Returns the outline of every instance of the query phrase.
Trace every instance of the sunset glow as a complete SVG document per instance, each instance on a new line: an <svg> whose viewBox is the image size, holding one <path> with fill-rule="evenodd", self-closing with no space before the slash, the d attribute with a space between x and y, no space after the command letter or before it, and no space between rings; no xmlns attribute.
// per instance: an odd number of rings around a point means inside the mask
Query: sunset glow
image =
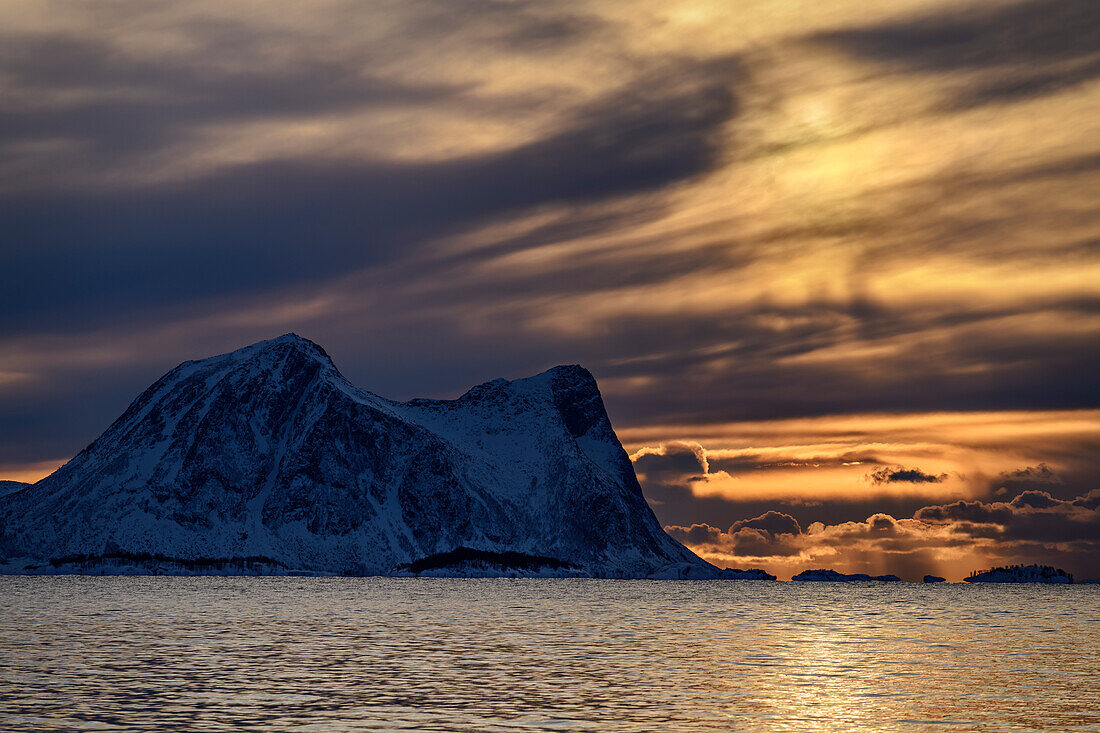
<svg viewBox="0 0 1100 733"><path fill-rule="evenodd" d="M1096 4L1087 0L830 2L430 3L115 4L47 1L0 4L0 258L0 479L35 482L86 446L152 381L179 362L295 330L324 345L352 382L385 395L455 397L471 383L533 374L556 363L581 363L592 371L652 508L674 536L719 565L762 567L781 576L818 566L878 572L923 567L955 579L991 562L1047 562L1099 578L1100 362L1100 58ZM981 533L916 519L921 509L964 502L1007 505L1026 491L1042 492L1053 505L1005 509ZM772 511L793 519L799 532L776 532L748 525Z"/></svg>

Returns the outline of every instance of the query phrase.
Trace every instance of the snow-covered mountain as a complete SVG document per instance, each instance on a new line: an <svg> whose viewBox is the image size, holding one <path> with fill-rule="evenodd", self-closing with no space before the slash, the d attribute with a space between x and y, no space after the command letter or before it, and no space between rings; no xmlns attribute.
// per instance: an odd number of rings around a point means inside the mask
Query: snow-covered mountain
<svg viewBox="0 0 1100 733"><path fill-rule="evenodd" d="M0 498L0 572L315 572L389 575L431 566L434 574L517 574L629 577L719 577L723 574L665 534L646 503L629 460L614 433L593 376L580 366L560 366L528 379L485 382L455 400L391 401L353 386L339 372L323 349L306 339L290 334L219 356L181 364L152 385L99 438L50 477Z"/></svg>

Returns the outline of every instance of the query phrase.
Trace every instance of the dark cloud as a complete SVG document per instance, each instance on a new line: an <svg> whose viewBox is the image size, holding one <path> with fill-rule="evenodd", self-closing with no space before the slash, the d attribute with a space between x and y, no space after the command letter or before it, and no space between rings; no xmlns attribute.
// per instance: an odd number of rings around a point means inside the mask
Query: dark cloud
<svg viewBox="0 0 1100 733"><path fill-rule="evenodd" d="M662 445L661 451L645 451L632 457L634 467L646 497L661 523L671 525L693 525L701 516L713 521L724 521L728 523L745 516L746 507L717 496L695 496L690 487L691 481L708 473L709 463L702 446L696 443L673 441ZM769 507L761 504L761 514Z"/></svg>
<svg viewBox="0 0 1100 733"><path fill-rule="evenodd" d="M759 516L736 521L725 531L704 523L697 523L687 527L672 525L664 527L670 534L681 542L694 547L703 546L728 554L750 557L765 556L786 556L798 554L797 537L803 533L799 523L791 516L780 512L768 511Z"/></svg>
<svg viewBox="0 0 1100 733"><path fill-rule="evenodd" d="M123 367L111 375L84 372L73 375L58 374L56 380L42 380L46 383L22 390L8 390L0 401L0 464L16 465L58 459L63 462L89 444L121 414L140 391L135 392L131 386L135 381L150 385L164 372L152 373L156 370ZM60 421L48 407L54 404L68 416Z"/></svg>
<svg viewBox="0 0 1100 733"><path fill-rule="evenodd" d="M681 542L690 545L715 544L720 541L722 534L721 530L704 523L705 524L694 524L689 527L684 527L670 526L665 528L671 535Z"/></svg>
<svg viewBox="0 0 1100 733"><path fill-rule="evenodd" d="M495 44L513 53L528 53L559 49L597 40L611 32L610 24L596 14L566 10L527 0L503 3L492 0L428 0L420 4L420 12L398 24L395 35L421 40L425 43L443 42L454 36L456 27L461 26L473 44Z"/></svg>
<svg viewBox="0 0 1100 733"><path fill-rule="evenodd" d="M896 533L897 529L897 521L892 517L888 515L879 513L868 518L867 524L871 532L881 535L892 534Z"/></svg>
<svg viewBox="0 0 1100 733"><path fill-rule="evenodd" d="M1013 508L1024 508L1045 509L1061 505L1062 502L1055 500L1048 492L1033 490L1025 491L1014 498L1010 503Z"/></svg>
<svg viewBox="0 0 1100 733"><path fill-rule="evenodd" d="M100 157L102 166L117 166L131 156L170 145L204 125L260 120L293 114L320 116L327 113L367 106L439 103L458 96L469 87L439 84L409 85L364 73L365 57L322 58L297 56L279 63L252 52L247 31L219 26L202 25L199 48L191 50L186 58L165 57L154 59L130 56L105 41L59 36L0 36L5 51L0 60L0 69L8 75L13 90L46 102L7 105L0 113L0 138L8 145L61 138L80 144L88 155ZM274 45L286 39L268 38ZM80 95L64 94L79 89Z"/></svg>
<svg viewBox="0 0 1100 733"><path fill-rule="evenodd" d="M1017 409L1069 409L1100 406L1100 384L1090 377L1100 363L1100 349L1092 335L998 329L998 325L1018 316L1081 319L1092 311L1078 303L1023 305L1014 311L896 308L858 299L846 306L826 301L810 301L799 307L756 306L728 315L617 316L609 320L604 331L595 336L611 350L649 356L604 367L597 361L594 366L602 376L645 375L660 381L663 389L611 398L615 410L630 422L655 414L684 423L850 413ZM889 347L882 356L814 360L814 353L853 345L853 329L858 335L856 344ZM582 342L577 349L588 352L596 349ZM791 324L776 330L774 321Z"/></svg>
<svg viewBox="0 0 1100 733"><path fill-rule="evenodd" d="M948 478L946 473L935 475L926 473L916 468L882 467L871 472L868 476L872 483L878 484L895 483L940 483Z"/></svg>
<svg viewBox="0 0 1100 733"><path fill-rule="evenodd" d="M687 527L672 525L666 526L665 530L676 539L690 547L705 547L709 550L742 557L785 557L797 554L800 550L796 533L784 532L775 533L767 529L744 524L740 526L731 526L726 532L710 525L703 523ZM744 520L748 523L755 520Z"/></svg>
<svg viewBox="0 0 1100 733"><path fill-rule="evenodd" d="M1061 478L1054 470L1044 463L1008 472L1003 472L993 481L991 486L997 494L1016 493L1026 489L1039 488L1046 488L1063 483Z"/></svg>
<svg viewBox="0 0 1100 733"><path fill-rule="evenodd" d="M587 202L657 188L705 171L714 164L716 130L737 111L731 86L737 71L733 60L687 63L652 72L574 113L573 121L547 137L507 151L448 162L419 164L285 160L241 166L183 182L143 186L139 190L49 191L0 196L0 220L5 221L5 275L12 285L0 291L0 332L75 326L74 313L86 325L135 310L231 294L258 292L396 260L427 239L496 216L548 203ZM64 123L91 129L115 128L114 120L85 119L63 110Z"/></svg>
<svg viewBox="0 0 1100 733"><path fill-rule="evenodd" d="M1100 8L1091 0L1027 0L1013 4L967 3L925 14L875 25L825 32L814 39L834 44L857 55L901 67L912 72L966 73L977 74L959 82L952 106L969 107L1056 92L1100 78Z"/></svg>
<svg viewBox="0 0 1100 733"><path fill-rule="evenodd" d="M136 54L117 42L121 35L0 34L0 64L12 101L0 113L0 140L7 144L61 138L78 142L105 167L117 167L135 153L146 152L186 137L201 126L296 116L315 119L327 113L399 105L438 109L441 105L490 107L491 101L473 98L474 83L405 83L373 72L381 59L453 39L459 26L467 43L499 42L515 53L576 43L606 28L607 24L594 16L555 13L523 2L506 4L467 0L443 4L424 2L387 37L367 43L337 45L313 32L221 17L185 16L174 21L171 28L185 39L182 50L164 50L160 55ZM334 24L353 26L365 15L362 8L325 9ZM134 5L125 12L156 27L158 10ZM101 22L118 23L107 9ZM477 24L463 22L476 15Z"/></svg>
<svg viewBox="0 0 1100 733"><path fill-rule="evenodd" d="M724 551L737 556L755 557L768 556L788 556L797 554L799 550L793 534L783 534L777 535L763 530L750 527L740 529L731 531L720 537L718 545Z"/></svg>
<svg viewBox="0 0 1100 733"><path fill-rule="evenodd" d="M743 528L750 528L763 530L773 535L784 534L798 535L802 533L802 529L796 519L788 514L774 511L768 511L761 515L750 519L737 521L732 524L729 530L732 533Z"/></svg>
<svg viewBox="0 0 1100 733"><path fill-rule="evenodd" d="M500 31L495 40L508 50L524 52L555 50L593 39L608 29L608 24L599 17L591 15L568 14L551 17L528 16L517 23L511 24ZM510 18L517 17L511 13Z"/></svg>
<svg viewBox="0 0 1100 733"><path fill-rule="evenodd" d="M1070 500L1055 499L1049 493L1038 491L1026 491L1007 502L957 502L945 505L924 507L914 514L914 519L931 523L957 523L953 529L960 534L970 536L995 537L1004 542L1028 541L1050 545L1077 542L1092 542L1095 546L1092 551L1100 550L1100 515L1094 506L1090 507L1092 494ZM1100 562L1099 553L1091 561Z"/></svg>
<svg viewBox="0 0 1100 733"><path fill-rule="evenodd" d="M667 481L681 482L687 477L705 474L709 471L709 464L702 446L696 443L673 441L662 445L659 450L644 451L633 458L635 472L656 483Z"/></svg>
<svg viewBox="0 0 1100 733"><path fill-rule="evenodd" d="M958 501L950 504L921 507L914 515L916 519L927 522L968 522L978 524L1003 523L1009 521L1012 515L1012 509L1004 503L989 504L979 501Z"/></svg>
<svg viewBox="0 0 1100 733"><path fill-rule="evenodd" d="M1093 489L1083 496L1073 500L1071 504L1090 510L1097 510L1100 506L1100 489Z"/></svg>

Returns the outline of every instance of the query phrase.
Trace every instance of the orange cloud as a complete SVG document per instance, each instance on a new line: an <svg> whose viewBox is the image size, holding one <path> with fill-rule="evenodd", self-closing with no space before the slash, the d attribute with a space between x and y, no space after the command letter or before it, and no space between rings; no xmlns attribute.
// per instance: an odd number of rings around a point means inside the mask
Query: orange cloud
<svg viewBox="0 0 1100 733"><path fill-rule="evenodd" d="M1100 410L1077 411L953 413L889 415L852 415L692 426L667 425L630 428L620 431L643 482L659 460L686 451L698 459L695 469L683 472L683 481L696 496L719 496L737 500L770 498L811 500L876 495L920 496L944 499L988 495L993 482L1025 465L1043 464L1053 476L1061 467L1061 459L1047 459L1075 441L1100 440ZM663 434L681 436L677 440L648 442L650 438Z"/></svg>
<svg viewBox="0 0 1100 733"><path fill-rule="evenodd" d="M883 513L873 514L863 521L826 525L816 521L803 531L794 517L773 511L722 530L706 524L666 527L667 531L700 555L725 567L761 567L784 578L810 568L829 567L843 572L894 573L913 581L928 573L959 581L971 571L995 563L1057 563L1084 579L1100 575L1100 489L1069 500L1058 500L1045 491L1025 491L1009 502L962 501L920 508L912 517L898 519Z"/></svg>
<svg viewBox="0 0 1100 733"><path fill-rule="evenodd" d="M29 463L17 463L0 465L0 480L14 481L25 483L33 483L47 476L55 471L69 459L65 458Z"/></svg>

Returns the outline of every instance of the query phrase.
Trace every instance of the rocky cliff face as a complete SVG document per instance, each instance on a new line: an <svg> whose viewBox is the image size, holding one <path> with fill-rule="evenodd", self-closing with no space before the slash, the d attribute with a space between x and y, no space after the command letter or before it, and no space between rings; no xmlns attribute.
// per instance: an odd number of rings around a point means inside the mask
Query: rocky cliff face
<svg viewBox="0 0 1100 733"><path fill-rule="evenodd" d="M393 573L416 561L465 548L488 553L518 553L561 562L529 573L635 577L708 577L719 573L663 532L643 497L631 464L613 432L594 378L580 366L560 366L531 378L483 383L456 400L390 401L349 384L318 345L291 334L216 357L181 364L148 388L104 434L52 476L0 498L0 554L6 571L99 571L106 566L211 572L233 568L262 572Z"/></svg>

